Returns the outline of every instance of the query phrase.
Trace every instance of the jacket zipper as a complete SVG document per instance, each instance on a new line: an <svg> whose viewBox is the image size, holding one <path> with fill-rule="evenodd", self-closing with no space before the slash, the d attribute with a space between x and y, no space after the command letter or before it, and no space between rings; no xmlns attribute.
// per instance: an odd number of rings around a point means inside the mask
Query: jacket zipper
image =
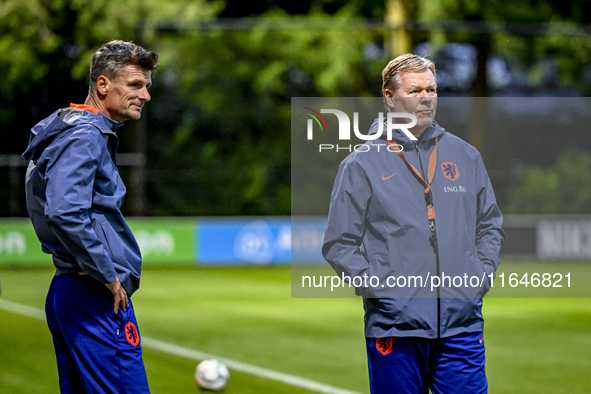
<svg viewBox="0 0 591 394"><path fill-rule="evenodd" d="M429 225L431 231L431 235L433 239L433 245L435 250L436 258L436 271L438 276L440 276L440 269L439 254L437 236L435 224L435 220L432 220ZM437 338L441 338L440 325L441 327L441 308L440 293L440 289L441 288L437 287ZM413 143L415 150L419 162L421 173L424 179L427 179L425 175L422 163L418 146L418 142ZM425 196L426 200L426 205L433 204L432 197L432 192L430 191L428 195Z"/></svg>

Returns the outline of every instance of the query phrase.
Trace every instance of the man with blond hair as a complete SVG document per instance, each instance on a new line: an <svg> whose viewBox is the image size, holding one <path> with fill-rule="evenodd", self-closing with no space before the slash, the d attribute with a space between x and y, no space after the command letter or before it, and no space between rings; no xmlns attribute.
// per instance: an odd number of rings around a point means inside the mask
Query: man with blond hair
<svg viewBox="0 0 591 394"><path fill-rule="evenodd" d="M120 210L126 191L115 164L119 130L125 121L139 119L144 104L150 100L151 71L157 67L157 54L132 43L116 40L104 44L94 55L90 69L90 88L85 104L71 104L69 108L59 109L32 128L29 145L22 157L30 161L26 177L27 209L44 252L51 254L56 271L48 292L45 309L49 328L52 334L58 367L60 391L64 393L150 393L142 357L141 340L130 296L139 288L141 272L141 254L137 243Z"/></svg>
<svg viewBox="0 0 591 394"><path fill-rule="evenodd" d="M375 394L397 393L422 394L474 394L487 392L483 330L482 299L490 287L500 261L498 256L504 237L501 213L497 205L492 187L479 152L472 146L448 132L436 123L437 89L435 65L429 59L406 53L389 62L383 71L383 98L388 110L396 113L396 125L412 119L407 133L396 129L388 136L386 120L375 120L368 134L382 133L381 137L366 143L370 149L353 152L341 163L333 188L323 248L323 255L339 276L369 278L373 280L357 281L356 293L364 297L365 331L371 392Z"/></svg>

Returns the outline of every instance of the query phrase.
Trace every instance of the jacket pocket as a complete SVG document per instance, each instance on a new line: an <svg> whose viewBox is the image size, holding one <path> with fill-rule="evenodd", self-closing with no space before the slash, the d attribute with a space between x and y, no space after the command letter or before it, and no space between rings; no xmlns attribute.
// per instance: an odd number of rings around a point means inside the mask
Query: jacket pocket
<svg viewBox="0 0 591 394"><path fill-rule="evenodd" d="M479 292L479 297L483 298L487 294L491 287L491 278L489 277L490 273L486 269L484 264L476 254L474 257L476 261L477 267L478 267L479 277L482 281L482 285Z"/></svg>
<svg viewBox="0 0 591 394"><path fill-rule="evenodd" d="M123 248L119 240L117 235L113 229L104 216L100 215L95 215L94 217L97 228L94 229L99 239L103 244L104 247L111 257L114 263L122 265L125 261L123 253Z"/></svg>

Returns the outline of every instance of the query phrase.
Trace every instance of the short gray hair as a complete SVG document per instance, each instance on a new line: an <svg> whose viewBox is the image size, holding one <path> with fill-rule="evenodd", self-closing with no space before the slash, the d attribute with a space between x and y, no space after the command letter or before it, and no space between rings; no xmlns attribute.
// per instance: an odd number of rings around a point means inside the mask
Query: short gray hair
<svg viewBox="0 0 591 394"><path fill-rule="evenodd" d="M95 53L92 60L90 70L90 89L94 90L99 76L103 75L110 79L115 79L120 73L122 68L128 65L135 65L147 70L154 70L158 65L158 56L155 52L149 51L140 46L133 43L120 40L113 40L101 46Z"/></svg>

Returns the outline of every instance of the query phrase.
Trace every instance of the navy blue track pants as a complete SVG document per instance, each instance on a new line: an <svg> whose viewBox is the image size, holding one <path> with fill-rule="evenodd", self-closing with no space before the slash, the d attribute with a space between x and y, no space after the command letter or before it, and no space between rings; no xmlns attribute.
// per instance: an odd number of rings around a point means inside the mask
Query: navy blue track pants
<svg viewBox="0 0 591 394"><path fill-rule="evenodd" d="M61 393L115 393L122 394L149 393L147 378L142 358L141 340L132 303L124 313L121 309L116 316L113 311L114 297L106 286L87 275L65 274L53 278L46 301L46 313L48 325L52 334L57 361Z"/></svg>
<svg viewBox="0 0 591 394"><path fill-rule="evenodd" d="M465 333L446 338L436 339L390 337L386 338L366 338L371 394L428 394L430 388L433 394L487 394L488 386L485 370L485 351L483 335L479 333Z"/></svg>

